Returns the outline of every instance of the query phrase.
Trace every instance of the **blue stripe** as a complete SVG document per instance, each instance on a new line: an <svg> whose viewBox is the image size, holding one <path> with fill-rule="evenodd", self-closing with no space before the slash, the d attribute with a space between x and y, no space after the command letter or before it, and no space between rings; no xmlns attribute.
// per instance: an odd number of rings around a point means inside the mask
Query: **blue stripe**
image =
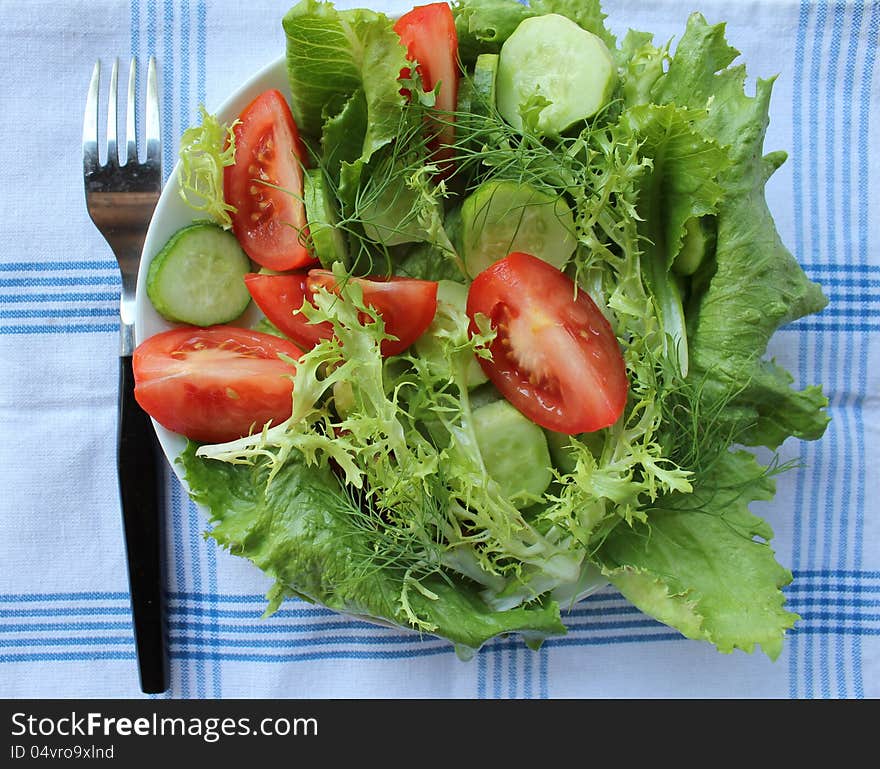
<svg viewBox="0 0 880 769"><path fill-rule="evenodd" d="M116 261L94 260L83 260L53 261L17 261L0 263L0 272L39 272L85 270L107 270L116 273L119 269Z"/></svg>
<svg viewBox="0 0 880 769"><path fill-rule="evenodd" d="M483 654L479 654L477 658L477 670L476 695L478 699L486 699L486 683L487 673L486 669L487 665L487 655Z"/></svg>
<svg viewBox="0 0 880 769"><path fill-rule="evenodd" d="M213 621L242 619L259 621L244 625L225 623L215 625L219 631L248 633L319 632L325 629L338 630L347 628L376 629L371 623L351 618L340 619L341 615L326 610L327 619L293 625L274 622L282 617L282 612L275 613L274 617L262 621L261 614L230 609L217 609L194 606L177 608L169 606L169 617L179 616L184 618L205 616ZM878 608L880 599L864 598L865 587L858 585L832 586L828 588L829 595L788 595L788 604L792 611L802 613L810 607L821 606ZM127 606L73 606L33 608L0 609L0 618L21 619L26 617L129 616L131 609ZM589 628L587 623L568 623L571 628ZM848 591L854 593L853 598L844 598L837 594ZM632 613L641 616L638 609L632 606ZM877 588L868 586L868 590L877 593ZM287 616L304 616L289 612ZM172 627L177 627L177 623L171 622Z"/></svg>
<svg viewBox="0 0 880 769"><path fill-rule="evenodd" d="M820 620L849 623L854 622L864 623L873 622L880 622L880 613L861 613L838 611L819 611L803 610L803 619L807 621Z"/></svg>
<svg viewBox="0 0 880 769"><path fill-rule="evenodd" d="M179 516L181 520L186 520L186 529L189 547L188 562L190 569L191 584L202 587L201 551L204 546L213 546L201 537L202 526L197 509L185 494L177 493L174 500L175 510L179 507ZM195 666L196 687L199 697L207 697L206 670L204 665L199 664ZM209 599L209 610L211 603Z"/></svg>
<svg viewBox="0 0 880 769"><path fill-rule="evenodd" d="M364 650L316 651L308 652L291 652L283 654L247 653L228 653L211 651L175 650L172 655L183 660L206 661L218 660L232 662L264 662L283 663L325 660L391 660L455 654L449 646L444 647L440 646L434 647L425 646L404 651Z"/></svg>
<svg viewBox="0 0 880 769"><path fill-rule="evenodd" d="M833 306L829 305L820 314L812 316L818 323L822 323L824 319L828 318L841 317L845 318L850 316L857 319L880 317L880 307L873 308L863 307L847 307ZM875 301L880 302L880 296Z"/></svg>
<svg viewBox="0 0 880 769"><path fill-rule="evenodd" d="M180 614L182 619L171 619L168 624L170 631L201 633L205 632L253 635L283 635L345 631L365 631L378 633L383 637L404 641L413 639L412 633L397 632L362 621L334 615L325 621L292 624L288 623L275 623L269 620L246 624L215 621L209 613L211 622L201 622L191 619L189 613L171 611L170 615ZM868 623L880 620L880 613L865 610L880 608L880 600L867 599L860 596L853 599L802 597L789 601L790 608L800 614L804 620L820 619L847 622ZM102 629L125 629L130 627L130 622L86 622L79 620L63 622L19 622L0 625L0 632L23 632L32 631ZM664 627L661 623L641 613L636 619L601 622L568 623L569 635L625 629L656 629ZM23 614L19 613L4 615L20 619L26 616L69 616L82 613L60 611L56 612ZM127 615L129 610L116 607L96 608L94 614Z"/></svg>
<svg viewBox="0 0 880 769"><path fill-rule="evenodd" d="M50 324L38 325L17 325L0 327L0 335L43 334L60 334L99 333L118 332L119 327L118 323L97 324L81 323L57 325Z"/></svg>
<svg viewBox="0 0 880 769"><path fill-rule="evenodd" d="M171 649L171 658L178 660L217 660L235 662L284 663L320 660L390 660L454 654L452 647L447 644L435 646L421 646L403 650L354 650L350 649L297 652L282 654L254 653L235 653L212 650ZM554 638L547 641L538 653L542 668L546 670L547 649L562 647L588 647L650 642L654 643L675 641L693 644L675 631L646 636L618 636L589 639ZM118 650L95 650L87 651L18 653L0 656L0 663L53 661L118 660L135 660L134 652ZM811 636L822 636L828 633L828 629L819 627L800 630L798 635ZM862 636L873 637L880 636L880 628L861 631ZM540 695L543 699L549 696L545 687ZM841 632L854 633L852 628L843 628ZM542 680L546 685L546 675L542 675Z"/></svg>
<svg viewBox="0 0 880 769"><path fill-rule="evenodd" d="M118 301L120 297L119 292L72 292L70 293L37 293L23 294L19 293L0 295L0 304L43 303L86 302Z"/></svg>
<svg viewBox="0 0 880 769"><path fill-rule="evenodd" d="M875 289L880 286L880 281L875 281L875 287L860 286L858 291L848 290L835 290L830 292L830 299L829 306L823 309L822 314L838 307L839 305L847 303L860 305L859 307L849 308L851 312L861 312L864 305L880 302L880 296L876 293ZM827 289L827 284L822 286ZM851 250L848 246L847 250Z"/></svg>
<svg viewBox="0 0 880 769"><path fill-rule="evenodd" d="M794 161L792 175L795 252L798 262L805 263L806 251L804 240L804 219L802 207L803 195L803 172L802 103L805 39L810 5L808 0L801 0L794 56L792 110L792 138ZM806 444L801 441L800 446L794 501L794 515L792 539L792 559L793 569L800 569L803 560L801 549L803 524L802 517L806 476L807 453ZM789 696L795 699L798 695L798 665L800 653L800 636L794 634L790 641L789 670ZM788 327L798 332L798 372L800 381L805 381L807 331L795 323Z"/></svg>
<svg viewBox="0 0 880 769"><path fill-rule="evenodd" d="M77 616L130 615L130 607L103 607L81 606L79 607L47 608L36 608L26 609L22 608L12 609L0 609L0 618L46 617L61 616Z"/></svg>
<svg viewBox="0 0 880 769"><path fill-rule="evenodd" d="M163 93L163 132L166 139L163 143L163 174L166 180L175 162L174 143L171 139L174 134L173 111L176 88L164 88ZM178 78L175 70L173 41L174 29L174 15L173 0L164 0L163 49L165 54L164 59L164 81L169 84L176 83ZM181 70L186 68L186 63L182 62Z"/></svg>
<svg viewBox="0 0 880 769"><path fill-rule="evenodd" d="M826 76L825 137L825 191L827 246L827 254L830 263L838 263L836 223L837 213L834 179L836 167L840 162L838 149L840 142L835 130L837 107L835 96L837 88L844 6L835 3L832 12L831 37ZM829 447L830 459L827 463L827 477L824 513L822 566L826 568L831 568L833 532L836 494L828 492L834 488L838 465L838 439L840 432L837 421L833 421L826 432L826 443ZM823 663L820 676L822 696L827 699L831 697L831 683L830 656L827 639L820 639L820 659ZM848 367L839 360L842 347L837 347L836 352L838 360L833 366L838 377L843 374L845 380ZM843 361L851 360L853 335L848 335L844 347L847 351ZM846 442L841 441L844 450L843 467L850 466L852 460ZM844 655L842 645L838 643L835 656L841 673ZM845 689L845 677L838 674L837 683L838 694ZM828 381L820 379L832 392L838 388L833 381ZM839 383L839 392L849 392L848 382ZM839 308L834 307L829 314L834 316Z"/></svg>
<svg viewBox="0 0 880 769"><path fill-rule="evenodd" d="M501 677L503 645L499 644L489 644L488 649L492 656L493 666L493 698L500 699L501 695Z"/></svg>
<svg viewBox="0 0 880 769"><path fill-rule="evenodd" d="M816 274L824 272L835 273L843 273L847 272L873 274L880 273L880 264L856 263L844 263L814 262L799 259L798 261L809 274ZM873 55L868 55L866 59L866 72L873 63ZM863 91L862 96L870 101L870 91L866 95ZM861 163L866 163L868 158L860 158ZM802 0L809 6L811 0ZM877 37L877 30L873 29L873 35ZM865 83L865 77L863 73L863 88ZM867 120L864 126L867 130Z"/></svg>
<svg viewBox="0 0 880 769"><path fill-rule="evenodd" d="M539 698L544 699L549 698L549 652L546 642L539 648L539 669L538 673L539 693Z"/></svg>
<svg viewBox="0 0 880 769"><path fill-rule="evenodd" d="M206 100L206 73L207 51L207 9L205 0L198 0L197 7L197 99L199 104L204 104Z"/></svg>
<svg viewBox="0 0 880 769"><path fill-rule="evenodd" d="M876 323L844 322L798 321L794 323L780 328L779 331L795 331L804 334L804 339L816 339L814 332L857 333L868 333L880 330L880 322ZM821 381L821 376L811 369L814 380Z"/></svg>
<svg viewBox="0 0 880 769"><path fill-rule="evenodd" d="M815 280L821 281L822 287L831 287L859 288L864 289L864 293L855 294L841 293L834 293L835 298L849 299L861 301L878 301L877 295L873 293L873 289L880 288L880 279L860 278L822 277L814 275L810 276ZM844 209L850 208L850 201L848 197L844 200ZM845 227L843 231L848 231L851 227ZM849 248L849 239L847 238L847 245Z"/></svg>
<svg viewBox="0 0 880 769"><path fill-rule="evenodd" d="M517 686L519 678L517 674L519 659L522 652L525 646L518 646L510 651L508 661L508 667L507 674L508 678L507 697L514 700L517 696Z"/></svg>
<svg viewBox="0 0 880 769"><path fill-rule="evenodd" d="M28 623L0 624L0 632L48 632L106 630L130 630L132 626L131 622L81 622L40 622Z"/></svg>
<svg viewBox="0 0 880 769"><path fill-rule="evenodd" d="M0 638L0 648L12 646L19 647L32 646L30 647L51 646L110 646L133 645L134 640L132 635L121 636L81 637L72 638L68 637L52 638Z"/></svg>
<svg viewBox="0 0 880 769"><path fill-rule="evenodd" d="M386 658L402 658L426 650L454 654L454 647L443 639L422 638L415 634L405 637L387 636L325 636L296 640L296 649L307 649L338 644L357 644L365 646L404 647L384 649L382 653ZM537 653L539 659L542 697L548 696L546 671L548 666L544 650L557 647L582 647L675 640L690 644L694 643L672 628L661 626L653 633L625 633L595 636L562 636L547 639ZM222 659L241 653L227 650L253 649L289 649L292 643L284 639L229 639L218 642L213 639L190 636L171 636L170 641L171 652L173 656L186 657L186 652L201 649L218 655ZM870 626L854 626L850 618L832 613L828 616L820 615L790 631L793 636L826 637L830 636L873 637L880 635L880 624ZM0 639L0 646L32 647L69 646L134 646L132 635L103 637ZM493 640L478 654L478 659L484 657L493 661L493 698L502 697L500 662L506 652L536 654L528 650L520 639L507 637ZM344 658L360 650L348 646L327 652L326 655ZM253 652L266 660L278 660L278 656L268 652ZM880 616L874 616L871 621L879 624Z"/></svg>
<svg viewBox="0 0 880 769"><path fill-rule="evenodd" d="M108 285L121 286L121 277L115 273L110 275L59 276L49 277L32 276L9 278L0 278L0 288L51 286L53 287L68 286Z"/></svg>
<svg viewBox="0 0 880 769"><path fill-rule="evenodd" d="M37 662L105 660L135 660L135 652L107 650L108 651L80 652L57 652L23 653L0 655L0 663Z"/></svg>
<svg viewBox="0 0 880 769"><path fill-rule="evenodd" d="M85 600L129 600L129 593L125 592L49 592L45 593L0 593L0 602L26 602L66 600L76 601Z"/></svg>
<svg viewBox="0 0 880 769"><path fill-rule="evenodd" d="M339 644L377 646L384 646L440 644L452 651L452 646L446 640L421 638L417 633L407 635L338 635L324 634L312 637L296 639L296 647L302 648L326 646ZM231 638L216 640L202 634L173 636L170 638L171 646L201 648L216 648L239 649L247 648L262 649L288 649L292 642L285 638L261 638L253 639Z"/></svg>
<svg viewBox="0 0 880 769"><path fill-rule="evenodd" d="M0 319L31 319L93 317L112 317L118 314L118 309L114 307L110 308L101 307L67 308L56 308L46 309L18 309L12 310L0 309Z"/></svg>

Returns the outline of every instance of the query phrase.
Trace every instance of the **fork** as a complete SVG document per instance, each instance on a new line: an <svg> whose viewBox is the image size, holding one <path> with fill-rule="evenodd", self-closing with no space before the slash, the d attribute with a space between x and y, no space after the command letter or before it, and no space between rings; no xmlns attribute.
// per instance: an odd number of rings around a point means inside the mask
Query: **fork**
<svg viewBox="0 0 880 769"><path fill-rule="evenodd" d="M141 689L146 693L161 693L168 689L167 653L165 640L162 553L162 467L152 423L135 399L132 357L135 347L135 302L138 271L146 232L162 188L160 129L156 64L152 56L148 63L145 118L143 134L144 158L139 157L136 113L137 61L132 58L128 84L124 158L120 156L118 141L118 58L112 64L106 126L106 161L99 158L99 100L101 61L94 65L86 103L82 143L85 196L88 213L115 255L121 272L119 392L117 442L117 463L135 640Z"/></svg>

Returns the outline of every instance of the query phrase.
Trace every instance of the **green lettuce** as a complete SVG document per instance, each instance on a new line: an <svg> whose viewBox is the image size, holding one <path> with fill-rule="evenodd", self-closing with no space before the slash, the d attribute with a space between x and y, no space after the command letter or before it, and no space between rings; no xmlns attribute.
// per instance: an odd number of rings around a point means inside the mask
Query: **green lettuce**
<svg viewBox="0 0 880 769"><path fill-rule="evenodd" d="M616 40L604 24L606 16L602 10L600 0L532 0L526 5L515 0L463 0L452 5L459 45L459 56L465 64L473 64L479 52L497 53L522 20L531 17L553 13L565 16L602 39L612 51L616 48Z"/></svg>
<svg viewBox="0 0 880 769"><path fill-rule="evenodd" d="M392 141L396 137L405 100L397 80L400 70L408 66L406 52L386 15L363 9L338 11L332 3L315 0L303 0L287 11L282 23L286 38L287 64L293 116L301 133L313 139L320 139L326 119L338 116L357 92L361 90L367 107L360 156L366 163L376 150Z"/></svg>
<svg viewBox="0 0 880 769"><path fill-rule="evenodd" d="M431 631L454 642L465 656L495 635L524 631L531 642L566 633L557 605L552 600L502 611L489 610L472 585L451 582L435 574L407 592L407 573L391 564L377 569L375 553L369 548L375 542L366 534L371 521L327 468L309 466L302 457L292 456L269 482L271 471L266 460L243 466L197 457L195 444L190 443L179 459L193 499L207 510L213 525L208 535L235 555L249 559L276 582L270 592L267 614L272 614L286 597L296 596L338 611L377 621L407 626L409 613L416 614Z"/></svg>
<svg viewBox="0 0 880 769"><path fill-rule="evenodd" d="M648 512L648 522L616 527L603 542L599 556L605 574L624 596L645 612L678 629L685 637L710 641L722 652L732 652L736 647L750 653L758 643L771 659L779 656L785 631L793 626L798 617L784 609L784 596L780 589L792 581L792 573L777 563L768 543L773 533L766 522L749 512L748 504L756 500L772 500L775 489L771 475L747 451L724 452L713 466L701 474L690 495L674 494L662 498Z"/></svg>
<svg viewBox="0 0 880 769"><path fill-rule="evenodd" d="M680 250L688 219L715 213L725 191L719 180L730 163L728 156L717 143L699 132L701 113L672 105L641 104L628 109L620 119L620 128L639 137L641 157L650 159L650 172L643 173L637 193L638 228L643 244L641 259L645 267L644 274L657 303L662 325L674 350L682 375L688 374L689 360L685 317L679 285L670 275L670 269Z"/></svg>
<svg viewBox="0 0 880 769"><path fill-rule="evenodd" d="M815 440L824 433L828 419L822 408L828 403L817 386L798 391L791 389L792 376L764 358L770 338L780 326L821 310L828 303L819 286L811 282L781 240L764 197L765 182L785 159L784 153L762 154L773 80L758 79L754 97L744 94L745 67L729 66L739 54L725 42L723 24L709 25L699 13L691 16L666 73L656 83L652 92L655 101L707 112L703 130L728 149L730 165L718 178L726 193L718 206L717 223L718 231L716 256L703 270L696 282L688 313L692 375L703 382L703 397L729 424L729 431L745 444L776 448L789 436Z"/></svg>
<svg viewBox="0 0 880 769"><path fill-rule="evenodd" d="M231 214L237 209L225 201L223 183L225 167L233 165L235 158L235 140L234 125L223 124L205 110L204 106L200 104L201 125L189 128L182 134L179 150L179 160L178 191L186 205L196 211L205 213L225 229L230 229L232 225Z"/></svg>

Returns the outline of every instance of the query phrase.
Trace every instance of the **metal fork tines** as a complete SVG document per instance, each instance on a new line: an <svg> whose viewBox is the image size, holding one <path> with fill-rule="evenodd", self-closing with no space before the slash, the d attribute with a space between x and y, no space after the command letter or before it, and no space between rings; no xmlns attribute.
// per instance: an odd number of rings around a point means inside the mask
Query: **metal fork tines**
<svg viewBox="0 0 880 769"><path fill-rule="evenodd" d="M157 693L168 690L167 650L164 616L164 584L162 564L164 477L152 422L137 403L132 355L135 347L135 308L138 271L146 233L161 191L162 181L158 87L155 60L149 59L142 158L139 154L136 114L137 69L135 60L131 64L128 84L125 156L120 158L118 136L118 61L114 61L111 73L106 126L106 158L103 163L99 157L100 61L94 67L86 103L82 145L85 195L88 213L116 256L122 277L120 312L120 349L117 456L119 486L135 639L141 688L144 692Z"/></svg>
<svg viewBox="0 0 880 769"><path fill-rule="evenodd" d="M144 159L139 158L136 115L137 63L132 59L128 83L124 156L120 156L118 137L118 60L114 60L111 72L106 125L106 161L102 164L99 155L99 117L100 61L95 64L88 93L83 130L83 166L87 206L90 216L116 255L122 275L121 321L122 325L122 354L130 354L134 347L133 329L137 273L146 230L160 194L162 181L158 88L155 59L151 57L148 64L144 134Z"/></svg>

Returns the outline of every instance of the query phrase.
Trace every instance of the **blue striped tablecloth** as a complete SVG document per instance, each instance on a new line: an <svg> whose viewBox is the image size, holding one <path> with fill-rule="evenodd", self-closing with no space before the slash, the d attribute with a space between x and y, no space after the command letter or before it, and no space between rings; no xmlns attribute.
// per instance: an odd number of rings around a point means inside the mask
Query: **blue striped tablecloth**
<svg viewBox="0 0 880 769"><path fill-rule="evenodd" d="M880 82L877 61L880 2L837 2L681 0L606 0L610 28L620 36L628 26L654 31L658 41L680 36L688 12L701 9L710 22L728 20L727 37L742 52L751 76L777 75L766 149L788 149L791 158L771 180L767 195L783 239L831 300L826 311L779 330L770 349L801 385L821 381L830 397L831 426L818 444L787 442L782 457L802 460L802 468L782 476L775 501L755 507L775 528L778 559L792 569L796 580L787 592L791 608L803 617L776 663L760 655L721 655L705 644L689 641L637 611L610 588L574 609L570 633L533 653L516 640L491 642L471 663L461 663L445 643L372 626L294 601L269 620L260 619L268 583L255 569L204 540L205 519L171 480L168 540L172 697L679 697L870 698L880 694L880 508L876 457L880 454L880 216ZM83 101L92 65L99 58L157 55L161 69L166 173L173 167L179 133L196 120L199 103L212 109L251 74L283 53L283 0L252 0L245 5L221 0L5 0L0 7L0 196L0 609L0 697L139 697L115 476L118 278L114 259L85 213L79 150ZM402 11L408 4L382 1L376 7Z"/></svg>

